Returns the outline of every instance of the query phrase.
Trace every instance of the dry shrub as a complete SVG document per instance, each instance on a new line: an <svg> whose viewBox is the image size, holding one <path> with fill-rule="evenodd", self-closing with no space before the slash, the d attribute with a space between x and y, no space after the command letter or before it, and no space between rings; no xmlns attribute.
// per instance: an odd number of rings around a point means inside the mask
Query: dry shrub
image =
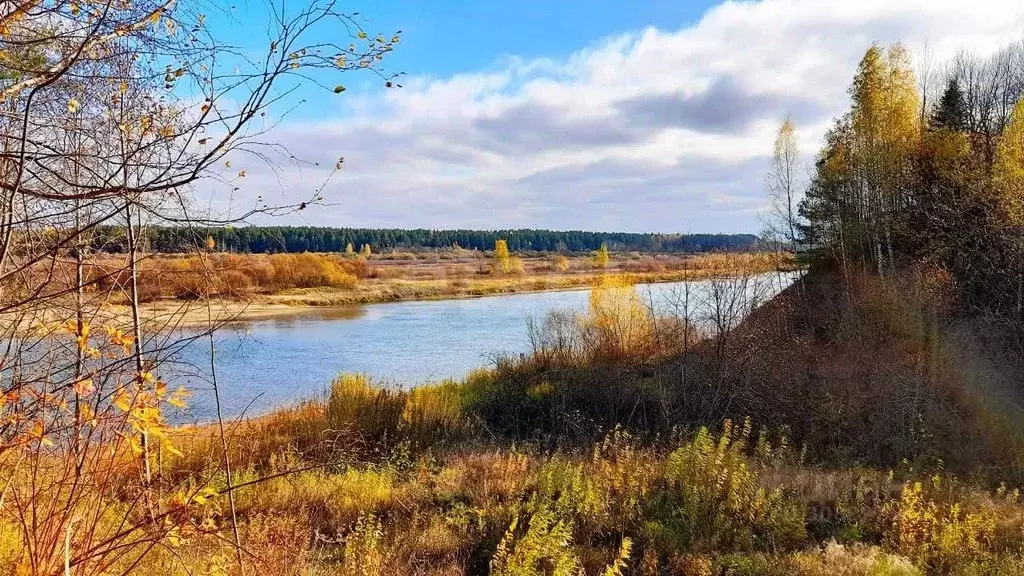
<svg viewBox="0 0 1024 576"><path fill-rule="evenodd" d="M566 273L570 268L570 263L568 258L562 254L556 254L551 257L551 262L548 268L553 272Z"/></svg>
<svg viewBox="0 0 1024 576"><path fill-rule="evenodd" d="M649 256L627 261L622 264L623 271L638 273L661 273L666 271L666 266L656 258Z"/></svg>
<svg viewBox="0 0 1024 576"><path fill-rule="evenodd" d="M395 266L379 265L374 265L369 269L368 276L377 279L383 279L383 280L399 278L405 276L401 269Z"/></svg>
<svg viewBox="0 0 1024 576"><path fill-rule="evenodd" d="M626 276L602 276L590 292L588 315L583 324L592 332L592 352L604 358L615 358L633 355L638 356L648 356L654 330L654 316L631 281Z"/></svg>
<svg viewBox="0 0 1024 576"><path fill-rule="evenodd" d="M295 288L317 288L322 287L351 288L370 273L365 258L344 258L337 255L302 253L298 254L249 255L221 254L147 258L141 261L139 277L139 293L141 301L151 301L166 298L194 299L217 296L235 298L243 298L259 293L275 292ZM128 274L122 270L115 274L107 273L108 267L93 264L86 272L94 277L97 290L114 290L124 301L128 288Z"/></svg>
<svg viewBox="0 0 1024 576"><path fill-rule="evenodd" d="M349 288L355 285L357 279L354 275L346 271L340 258L309 253L299 254L279 254L271 256L271 263L274 269L273 287L279 290L294 288L339 287Z"/></svg>

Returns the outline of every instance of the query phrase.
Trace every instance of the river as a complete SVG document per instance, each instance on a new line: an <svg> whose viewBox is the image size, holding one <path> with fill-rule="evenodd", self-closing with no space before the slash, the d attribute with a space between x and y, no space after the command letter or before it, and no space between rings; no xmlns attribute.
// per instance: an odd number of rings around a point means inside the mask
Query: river
<svg viewBox="0 0 1024 576"><path fill-rule="evenodd" d="M447 378L460 379L476 368L490 366L498 355L529 352L528 318L543 319L551 310L586 311L589 294L588 290L566 290L450 300L404 302L303 310L287 316L241 323L216 334L216 370L225 416L256 415L323 394L334 377L343 372L366 373L389 386L406 387ZM175 416L176 421L209 421L215 414L209 366L209 340L200 340L180 351L176 362L164 366L162 377L175 384L184 384L194 393L187 414ZM685 285L681 282L637 286L643 298L662 314L681 311ZM746 290L762 301L776 293L793 278L769 274L757 277ZM689 282L691 308L706 300L711 290L710 280Z"/></svg>

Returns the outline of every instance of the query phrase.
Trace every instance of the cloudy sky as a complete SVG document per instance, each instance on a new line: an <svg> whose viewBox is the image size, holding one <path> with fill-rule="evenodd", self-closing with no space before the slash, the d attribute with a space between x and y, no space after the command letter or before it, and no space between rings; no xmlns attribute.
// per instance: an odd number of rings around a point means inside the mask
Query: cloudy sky
<svg viewBox="0 0 1024 576"><path fill-rule="evenodd" d="M334 226L464 228L528 227L614 231L700 232L758 232L764 203L762 180L776 129L788 114L795 120L805 161L809 164L831 119L848 107L847 89L858 59L872 42L904 41L921 64L929 53L933 70L962 48L982 55L1024 37L1024 3L1016 0L773 0L715 3L680 0L522 0L518 1L392 0L357 3L348 9L361 11L371 32L403 30L403 40L386 67L406 73L401 89L385 90L372 76L354 76L342 95L319 93L270 134L296 156L328 166L344 155L346 169L325 189L326 204L274 222ZM260 193L271 203L306 198L325 176L322 170L284 165L275 170L254 162L232 204L240 207Z"/></svg>

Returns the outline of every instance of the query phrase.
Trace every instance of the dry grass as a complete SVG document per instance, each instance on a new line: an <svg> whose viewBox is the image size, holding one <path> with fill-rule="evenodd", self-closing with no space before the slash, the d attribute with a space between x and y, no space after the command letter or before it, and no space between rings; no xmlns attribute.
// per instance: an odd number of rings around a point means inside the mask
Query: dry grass
<svg viewBox="0 0 1024 576"><path fill-rule="evenodd" d="M253 255L219 254L183 256L152 256L143 260L140 278L140 296L145 302L211 297L230 300L292 305L327 306L421 299L435 299L589 287L604 274L628 274L634 282L651 283L699 279L743 272L764 272L793 267L792 259L768 253L683 256L677 255L650 255L637 259L627 254L614 254L607 268L594 270L590 256L553 256L515 257L515 265L508 274L495 274L488 256L463 250L467 255L442 258L437 254L395 254L372 255L369 259L338 254L297 254ZM124 273L116 271L124 264L109 257L91 262L87 272L96 290L112 292L115 300L125 295Z"/></svg>
<svg viewBox="0 0 1024 576"><path fill-rule="evenodd" d="M1018 575L1024 536L1012 521L999 526L969 518L1024 518L1024 507L1015 493L983 490L948 477L907 481L878 472L835 473L800 464L797 452L744 424L646 442L618 428L587 449L543 451L529 445L474 447L478 439L457 446L410 451L405 443L339 459L303 451L313 430L332 430L338 418L351 425L354 406L378 403L365 379L348 378L323 402L251 422L232 434L233 450L266 438L261 456L245 459L239 451L236 502L247 573L302 574L481 574L497 566L506 574L546 574L544 566L572 567L572 574L600 574L624 552L622 574L914 576ZM134 571L165 574L238 574L222 494L189 509L205 527L152 550ZM204 461L187 453L198 448L204 430L190 430L195 443L179 442L187 456L165 461L163 482L223 489L225 482L213 453ZM21 574L20 528L0 514L0 574ZM365 417L344 432L355 444L383 425ZM840 511L826 526L810 530L822 508ZM851 495L870 493L884 485L880 498L853 500ZM920 485L915 501L899 494ZM874 475L871 491L864 487L863 474ZM376 413L389 423L394 415Z"/></svg>

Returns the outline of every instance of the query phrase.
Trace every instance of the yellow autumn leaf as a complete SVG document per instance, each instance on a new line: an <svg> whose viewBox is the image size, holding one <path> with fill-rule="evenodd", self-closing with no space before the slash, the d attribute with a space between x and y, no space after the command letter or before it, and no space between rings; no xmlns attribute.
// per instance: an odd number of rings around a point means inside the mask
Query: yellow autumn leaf
<svg viewBox="0 0 1024 576"><path fill-rule="evenodd" d="M169 404L178 408L185 408L186 406L185 400L192 394L188 390L182 387L179 387L166 399Z"/></svg>
<svg viewBox="0 0 1024 576"><path fill-rule="evenodd" d="M113 401L113 404L118 408L123 411L129 411L131 407L130 400L128 396L124 391L125 390L119 388L115 394Z"/></svg>
<svg viewBox="0 0 1024 576"><path fill-rule="evenodd" d="M73 384L74 391L81 396L85 396L91 393L95 390L95 387L92 379L87 378L78 381Z"/></svg>

